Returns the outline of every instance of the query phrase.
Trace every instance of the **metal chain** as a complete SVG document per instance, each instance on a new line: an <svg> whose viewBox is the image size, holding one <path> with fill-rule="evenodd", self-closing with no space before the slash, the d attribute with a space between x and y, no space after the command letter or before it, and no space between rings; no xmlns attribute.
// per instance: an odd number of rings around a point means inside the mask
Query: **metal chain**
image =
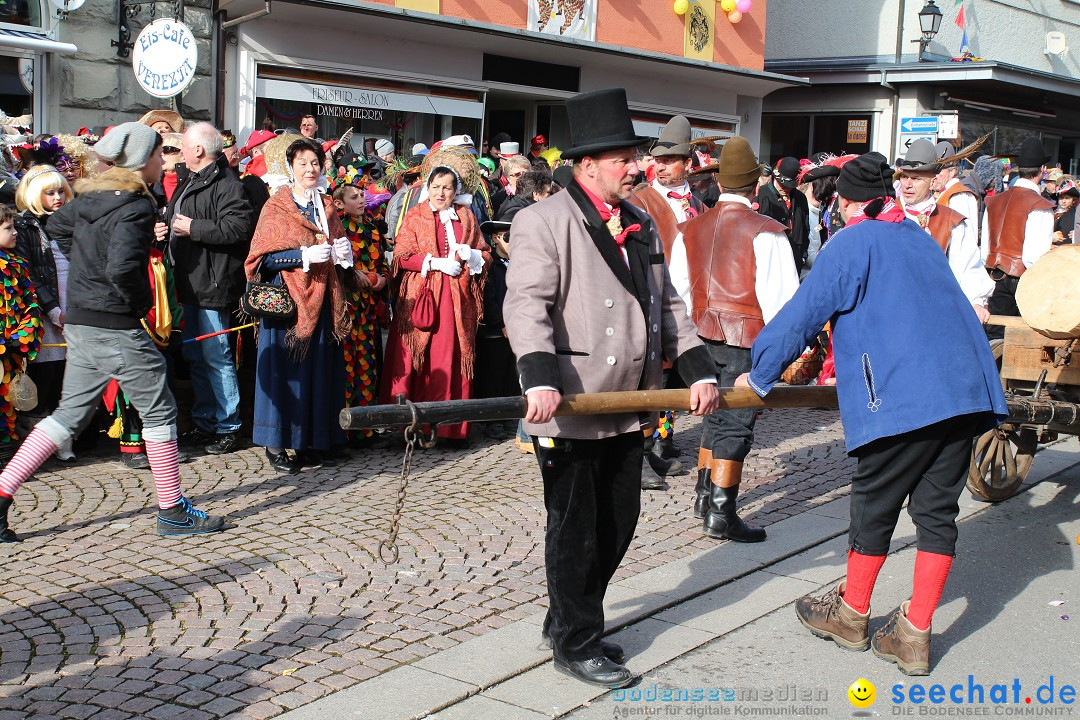
<svg viewBox="0 0 1080 720"><path fill-rule="evenodd" d="M1057 348L1055 351L1055 358L1053 362L1053 367L1069 366L1070 362L1070 357L1077 340L1078 339L1072 338L1065 346Z"/></svg>
<svg viewBox="0 0 1080 720"><path fill-rule="evenodd" d="M379 556L385 565L395 564L399 558L399 550L397 542L401 517L407 493L407 488L410 477L412 457L417 444L424 448L430 448L434 446L436 441L436 427L432 426L429 437L424 438L421 432L419 419L415 405L412 402L405 400L412 414L412 423L403 431L406 445L399 482L396 505L391 520L388 536L379 546Z"/></svg>

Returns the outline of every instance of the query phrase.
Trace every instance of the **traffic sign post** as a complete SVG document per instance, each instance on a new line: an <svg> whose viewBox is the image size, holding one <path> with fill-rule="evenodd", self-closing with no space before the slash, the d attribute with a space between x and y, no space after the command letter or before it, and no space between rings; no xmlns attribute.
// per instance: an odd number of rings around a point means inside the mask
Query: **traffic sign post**
<svg viewBox="0 0 1080 720"><path fill-rule="evenodd" d="M910 117L902 118L900 124L900 132L904 134L937 135L939 130L938 117L934 116L924 116L920 117Z"/></svg>
<svg viewBox="0 0 1080 720"><path fill-rule="evenodd" d="M936 144L939 137L935 134L902 134L898 137L896 156L901 158L905 156L912 143L920 139L925 139L930 141L931 143Z"/></svg>

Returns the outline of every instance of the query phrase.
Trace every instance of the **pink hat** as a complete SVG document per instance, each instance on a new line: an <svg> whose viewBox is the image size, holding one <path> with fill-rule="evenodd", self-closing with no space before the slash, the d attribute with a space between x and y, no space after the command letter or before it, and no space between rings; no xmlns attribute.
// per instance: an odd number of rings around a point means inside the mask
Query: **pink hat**
<svg viewBox="0 0 1080 720"><path fill-rule="evenodd" d="M276 137L275 133L269 130L258 130L250 134L246 144L241 150L242 155L249 155L252 149Z"/></svg>

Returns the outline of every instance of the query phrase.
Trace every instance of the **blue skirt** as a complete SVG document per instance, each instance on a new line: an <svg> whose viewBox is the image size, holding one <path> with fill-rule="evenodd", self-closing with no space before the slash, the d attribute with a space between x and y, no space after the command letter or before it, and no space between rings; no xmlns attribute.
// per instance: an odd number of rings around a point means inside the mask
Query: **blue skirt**
<svg viewBox="0 0 1080 720"><path fill-rule="evenodd" d="M345 371L343 348L332 336L332 322L329 303L325 303L306 355L298 361L291 357L284 338L290 326L274 321L262 319L259 327L253 433L253 442L257 445L274 448L327 450L346 441L338 422L338 415L344 406L345 394Z"/></svg>

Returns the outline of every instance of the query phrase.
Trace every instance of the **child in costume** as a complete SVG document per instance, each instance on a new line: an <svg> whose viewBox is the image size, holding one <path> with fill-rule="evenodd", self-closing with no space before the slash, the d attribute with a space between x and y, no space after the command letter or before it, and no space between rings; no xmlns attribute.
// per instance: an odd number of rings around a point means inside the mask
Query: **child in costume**
<svg viewBox="0 0 1080 720"><path fill-rule="evenodd" d="M41 311L37 302L26 261L14 253L17 236L14 223L17 213L7 206L0 207L0 312L3 333L0 339L0 366L3 374L0 386L0 465L6 464L15 452L17 439L15 430L16 414L11 395L11 382L37 354L44 331ZM6 539L0 534L0 541Z"/></svg>
<svg viewBox="0 0 1080 720"><path fill-rule="evenodd" d="M382 329L387 323L387 286L388 268L382 243L381 220L386 204L386 192L370 194L366 192L369 179L359 158L354 157L343 160L330 184L335 207L352 246L358 287L350 289L348 297L353 315L352 327L343 344L346 374L345 393L345 407L364 406L375 403L378 396L379 373L382 363ZM373 432L365 429L361 435L370 438Z"/></svg>

